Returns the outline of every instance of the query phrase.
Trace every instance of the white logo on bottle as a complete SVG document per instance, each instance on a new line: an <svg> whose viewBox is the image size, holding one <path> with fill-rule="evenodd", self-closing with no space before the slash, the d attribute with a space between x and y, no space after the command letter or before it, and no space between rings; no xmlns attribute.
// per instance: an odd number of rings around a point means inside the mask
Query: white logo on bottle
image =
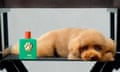
<svg viewBox="0 0 120 72"><path fill-rule="evenodd" d="M25 50L27 51L31 51L32 49L32 44L29 42L27 42L24 46Z"/></svg>

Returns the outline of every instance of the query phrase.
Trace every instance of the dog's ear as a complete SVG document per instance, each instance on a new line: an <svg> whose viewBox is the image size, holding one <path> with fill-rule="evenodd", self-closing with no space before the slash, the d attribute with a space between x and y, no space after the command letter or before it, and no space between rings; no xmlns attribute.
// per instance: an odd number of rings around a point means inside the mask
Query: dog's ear
<svg viewBox="0 0 120 72"><path fill-rule="evenodd" d="M116 46L115 42L111 39L106 39L106 44L105 48L106 46L105 51L103 58L104 61L113 61L114 59L115 54L116 50L115 46L116 48Z"/></svg>
<svg viewBox="0 0 120 72"><path fill-rule="evenodd" d="M109 38L109 39L106 40L106 42L107 52L112 52L113 54L114 55L116 51L116 43L113 41L115 40L113 40Z"/></svg>

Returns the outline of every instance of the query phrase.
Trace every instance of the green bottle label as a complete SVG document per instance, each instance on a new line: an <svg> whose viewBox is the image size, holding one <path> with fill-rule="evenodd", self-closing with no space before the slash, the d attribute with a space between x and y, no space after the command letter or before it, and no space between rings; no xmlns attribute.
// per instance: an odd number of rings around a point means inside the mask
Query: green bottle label
<svg viewBox="0 0 120 72"><path fill-rule="evenodd" d="M37 58L36 53L36 45L37 47L36 43L36 39L32 39L30 38L28 39L20 39L19 42L19 54L20 52L19 57L21 59L36 59Z"/></svg>

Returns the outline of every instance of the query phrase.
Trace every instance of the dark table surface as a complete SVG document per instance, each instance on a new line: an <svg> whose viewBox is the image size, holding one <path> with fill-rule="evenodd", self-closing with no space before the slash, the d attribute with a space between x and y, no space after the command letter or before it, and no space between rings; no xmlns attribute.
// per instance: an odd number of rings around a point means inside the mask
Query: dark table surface
<svg viewBox="0 0 120 72"><path fill-rule="evenodd" d="M38 60L43 61L82 61L80 60L69 60L65 58L55 57L43 57L45 58L41 57L40 58L34 59L21 59L24 60L33 60L40 61ZM18 60L19 58L19 56L17 55L9 55L5 57L4 56L3 60Z"/></svg>

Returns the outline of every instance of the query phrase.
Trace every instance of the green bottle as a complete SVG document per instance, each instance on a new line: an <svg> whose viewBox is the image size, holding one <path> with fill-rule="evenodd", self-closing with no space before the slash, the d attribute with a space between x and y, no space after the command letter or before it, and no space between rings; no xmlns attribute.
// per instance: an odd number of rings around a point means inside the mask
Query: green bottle
<svg viewBox="0 0 120 72"><path fill-rule="evenodd" d="M31 38L31 33L32 32L29 31L25 32L25 38L19 40L19 54L20 52L19 57L21 59L36 59L37 58L36 51L36 47L37 47L36 43L36 39Z"/></svg>

